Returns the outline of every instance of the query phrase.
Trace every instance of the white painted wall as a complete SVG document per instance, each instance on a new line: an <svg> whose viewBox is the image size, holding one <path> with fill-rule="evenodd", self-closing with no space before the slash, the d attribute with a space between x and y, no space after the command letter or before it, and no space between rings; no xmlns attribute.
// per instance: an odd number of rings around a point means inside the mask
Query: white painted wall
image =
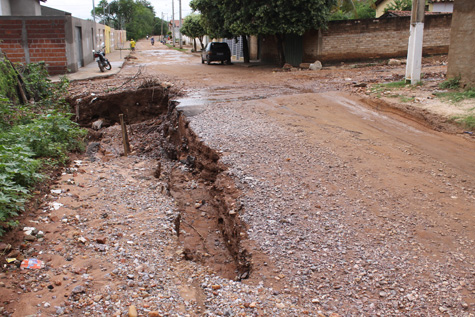
<svg viewBox="0 0 475 317"><path fill-rule="evenodd" d="M453 9L454 3L434 3L432 9L433 12L453 12Z"/></svg>
<svg viewBox="0 0 475 317"><path fill-rule="evenodd" d="M40 0L10 0L11 15L14 16L41 16L41 7L39 1Z"/></svg>
<svg viewBox="0 0 475 317"><path fill-rule="evenodd" d="M0 0L0 16L7 16L11 15L10 1L8 0Z"/></svg>

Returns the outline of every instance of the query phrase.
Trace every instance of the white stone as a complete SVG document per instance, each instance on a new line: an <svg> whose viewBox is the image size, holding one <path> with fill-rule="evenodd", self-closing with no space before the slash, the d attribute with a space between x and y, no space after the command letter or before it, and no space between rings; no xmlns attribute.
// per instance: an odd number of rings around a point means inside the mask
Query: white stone
<svg viewBox="0 0 475 317"><path fill-rule="evenodd" d="M322 68L323 67L321 62L320 61L316 61L315 63L310 64L310 65L309 69L312 70L321 70Z"/></svg>

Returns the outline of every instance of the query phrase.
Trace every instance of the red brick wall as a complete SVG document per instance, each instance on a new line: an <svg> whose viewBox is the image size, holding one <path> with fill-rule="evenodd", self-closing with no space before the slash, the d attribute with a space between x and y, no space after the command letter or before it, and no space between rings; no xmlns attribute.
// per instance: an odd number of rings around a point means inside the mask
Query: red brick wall
<svg viewBox="0 0 475 317"><path fill-rule="evenodd" d="M3 52L7 54L8 58L15 62L20 62L25 63L25 59L24 52L22 45L22 20L0 20L0 47Z"/></svg>
<svg viewBox="0 0 475 317"><path fill-rule="evenodd" d="M0 20L0 29L6 31L0 33L0 47L3 52L7 54L8 58L14 62L19 62L24 63L28 60L25 56L25 50L22 44L23 38L26 35L30 63L34 63L42 61L46 62L48 71L51 75L56 74L62 74L67 72L66 39L65 29L66 21L61 19L32 19L28 18L21 20ZM26 34L22 36L23 24L24 22Z"/></svg>
<svg viewBox="0 0 475 317"><path fill-rule="evenodd" d="M321 50L317 56L311 56L308 61L312 62L316 60L327 61L343 61L360 60L378 58L405 57L407 54L410 24L410 17L402 18L370 19L364 20L342 21L330 22L328 29L323 31L323 43ZM450 32L452 16L448 15L426 16L424 26L424 39L423 54L447 54L450 42Z"/></svg>
<svg viewBox="0 0 475 317"><path fill-rule="evenodd" d="M410 26L410 16L401 18L373 19L341 21L330 22L326 30L322 30L320 39L318 31L310 30L303 35L303 62L312 63L317 60L324 62L332 62L366 60L378 58L406 57ZM423 54L447 54L449 46L452 14L425 16ZM261 60L275 63L278 61L275 41L272 36L265 36L265 41L261 41Z"/></svg>

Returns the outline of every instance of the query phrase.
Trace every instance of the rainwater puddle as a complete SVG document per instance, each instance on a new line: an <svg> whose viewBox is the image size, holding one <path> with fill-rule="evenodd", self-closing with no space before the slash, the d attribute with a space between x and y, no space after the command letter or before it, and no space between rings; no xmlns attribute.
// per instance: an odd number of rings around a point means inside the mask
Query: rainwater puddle
<svg viewBox="0 0 475 317"><path fill-rule="evenodd" d="M177 110L182 111L187 117L191 117L195 116L199 114L205 110L206 106L212 103L218 102L220 100L212 100L208 99L206 94L203 93L203 91L193 91L186 94L186 97L177 99L176 102L178 102Z"/></svg>
<svg viewBox="0 0 475 317"><path fill-rule="evenodd" d="M159 59L155 62L147 62L147 65L159 64L170 65L175 65L178 63L184 63L195 56L193 56L188 54L185 54L182 52L170 49L171 50L152 50L146 51L142 54L146 55L151 56L158 58Z"/></svg>

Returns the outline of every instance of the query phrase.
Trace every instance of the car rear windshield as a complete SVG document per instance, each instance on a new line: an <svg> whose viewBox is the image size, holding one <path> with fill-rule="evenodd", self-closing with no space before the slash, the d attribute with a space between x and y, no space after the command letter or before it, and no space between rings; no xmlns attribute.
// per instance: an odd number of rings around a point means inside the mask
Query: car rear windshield
<svg viewBox="0 0 475 317"><path fill-rule="evenodd" d="M228 47L227 43L212 43L212 46L210 46L214 49L227 49Z"/></svg>

